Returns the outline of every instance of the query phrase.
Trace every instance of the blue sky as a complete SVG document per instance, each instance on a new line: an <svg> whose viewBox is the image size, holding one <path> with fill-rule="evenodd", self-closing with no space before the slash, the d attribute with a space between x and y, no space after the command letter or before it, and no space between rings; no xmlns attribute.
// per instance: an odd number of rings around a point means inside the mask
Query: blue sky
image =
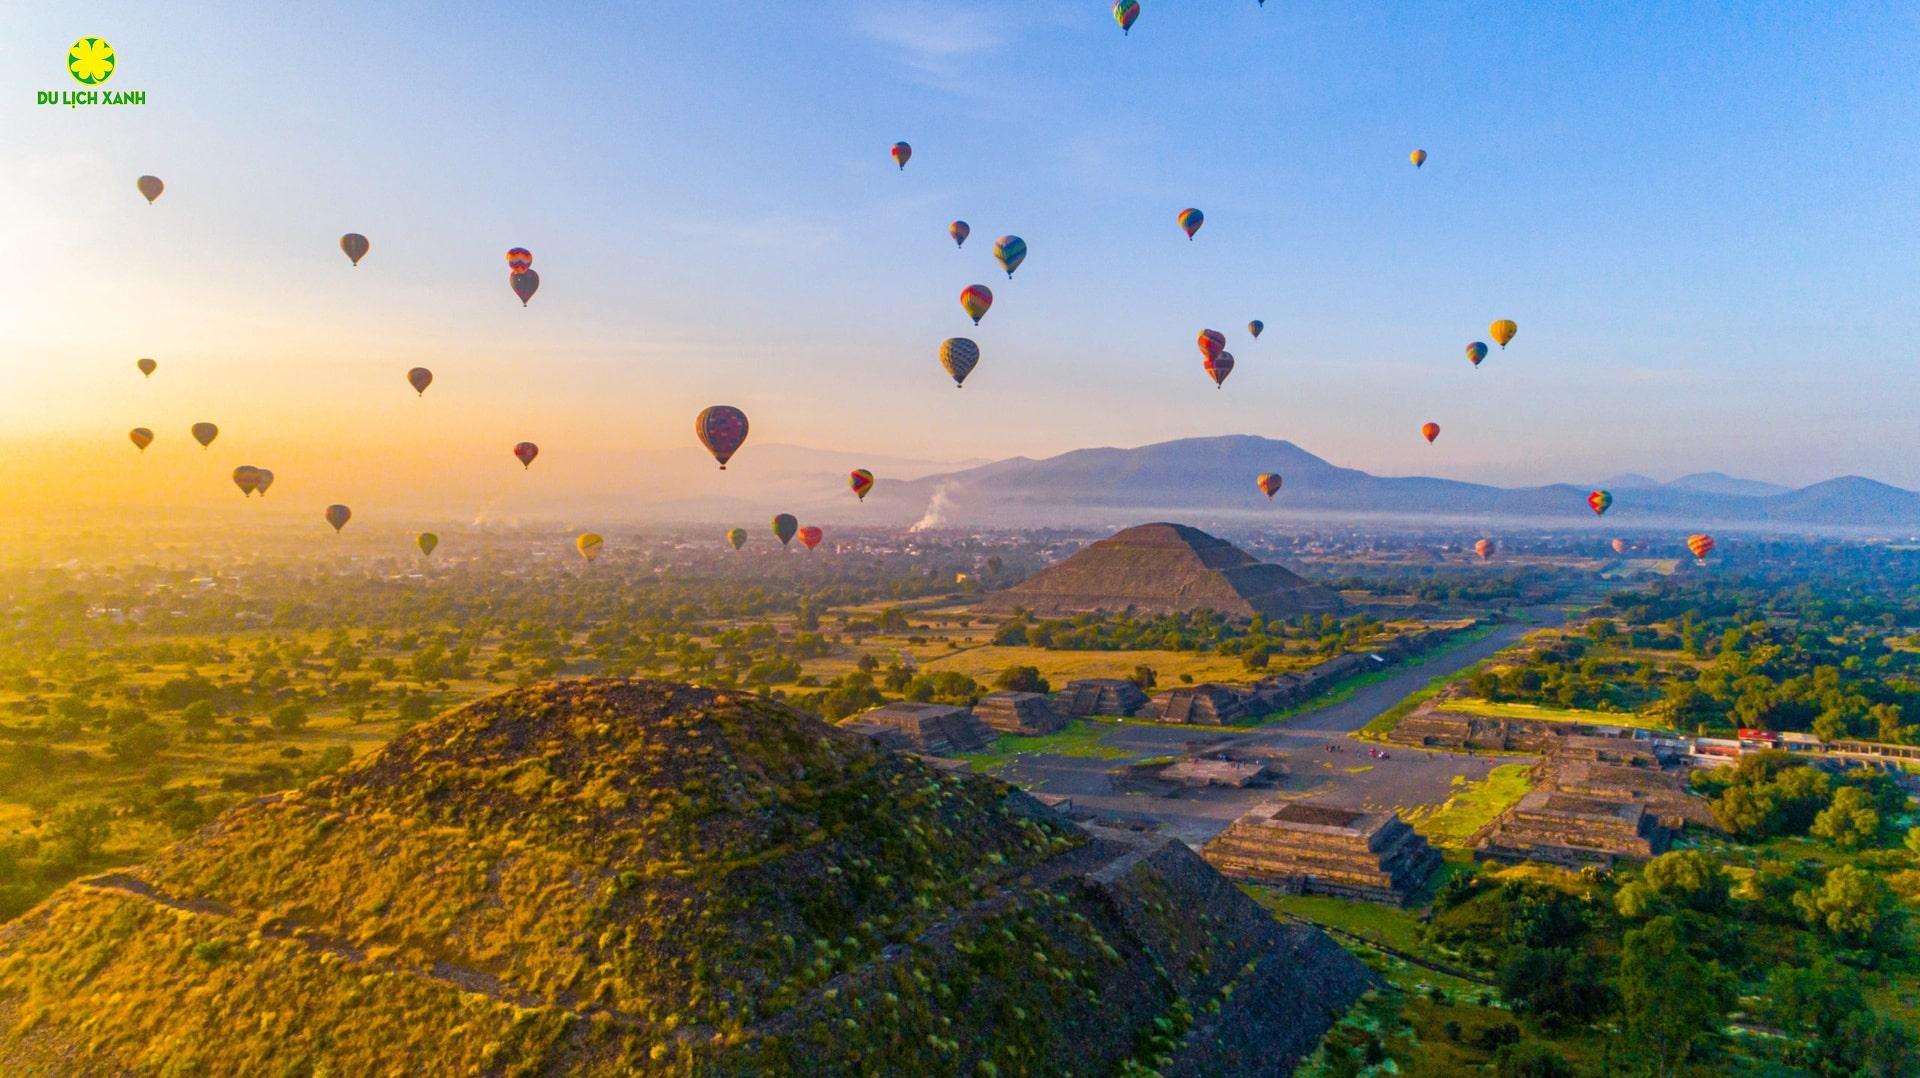
<svg viewBox="0 0 1920 1078"><path fill-rule="evenodd" d="M147 391L127 378L133 356L159 356L178 417L214 410L262 438L351 447L342 458L531 436L589 454L684 445L697 409L722 400L748 409L755 439L957 460L1233 431L1285 437L1344 466L1514 483L1715 469L1793 483L1851 472L1920 487L1913 441L1920 200L1915 197L1920 10L1908 5L1390 5L1151 0L1126 38L1100 2L848 3L356 5L38 6L10 10L0 52L9 160L0 193L17 211L15 283L0 308L16 342L0 356L0 433L46 440L120 438ZM119 50L114 88L148 90L142 109L36 109L32 91L65 88L64 47L91 33ZM957 394L936 366L938 341L955 334L980 342L982 366ZM526 311L507 294L502 251L530 246L544 288ZM1222 328L1240 365L1219 392L1203 376L1193 336ZM1461 350L1501 316L1520 323L1517 341L1473 370ZM1031 255L1011 283L991 261L993 238L1023 235ZM955 299L973 281L992 287L997 303L976 331ZM427 417L399 377L417 361L437 370ZM373 254L352 270L333 244L348 229L369 235ZM146 171L170 184L151 209L131 189ZM1208 216L1192 244L1173 221L1190 204ZM886 158L896 138L915 147L904 173ZM955 216L974 226L962 251L944 233ZM1444 427L1434 447L1415 433L1430 418Z"/></svg>

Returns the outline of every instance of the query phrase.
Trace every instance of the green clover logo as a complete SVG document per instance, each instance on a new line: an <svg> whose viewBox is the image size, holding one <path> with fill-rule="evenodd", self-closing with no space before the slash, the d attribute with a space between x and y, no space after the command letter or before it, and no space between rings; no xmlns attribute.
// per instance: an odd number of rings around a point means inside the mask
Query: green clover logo
<svg viewBox="0 0 1920 1078"><path fill-rule="evenodd" d="M115 54L111 45L102 38L86 37L75 42L69 50L67 60L70 73L79 83L91 86L106 82L112 75L115 68Z"/></svg>

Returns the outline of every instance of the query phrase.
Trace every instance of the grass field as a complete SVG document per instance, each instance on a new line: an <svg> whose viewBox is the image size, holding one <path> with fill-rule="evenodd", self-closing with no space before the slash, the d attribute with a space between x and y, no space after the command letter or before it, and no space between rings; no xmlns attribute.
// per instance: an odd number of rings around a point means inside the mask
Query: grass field
<svg viewBox="0 0 1920 1078"><path fill-rule="evenodd" d="M1484 780L1469 782L1462 776L1455 776L1455 792L1440 806L1419 806L1406 813L1406 820L1434 845L1459 848L1464 847L1473 834L1517 801L1531 789L1529 764L1500 764L1492 770Z"/></svg>
<svg viewBox="0 0 1920 1078"><path fill-rule="evenodd" d="M1118 760L1134 755L1130 751L1106 745L1104 739L1117 728L1114 723L1085 719L1075 719L1065 729L1053 734L1035 737L1015 735L1001 735L984 751L961 756L971 763L975 771L990 772L1006 766L1022 756L1047 755Z"/></svg>
<svg viewBox="0 0 1920 1078"><path fill-rule="evenodd" d="M1670 729L1665 724L1650 717L1631 712L1602 711L1551 707L1513 702L1496 702L1475 698L1455 698L1444 703L1445 710L1489 717L1607 725L1662 731Z"/></svg>
<svg viewBox="0 0 1920 1078"><path fill-rule="evenodd" d="M1356 737L1366 740L1382 741L1398 722L1420 705L1435 696L1449 684L1471 677L1485 667L1488 660L1484 660L1451 674L1440 675L1372 719L1356 733Z"/></svg>

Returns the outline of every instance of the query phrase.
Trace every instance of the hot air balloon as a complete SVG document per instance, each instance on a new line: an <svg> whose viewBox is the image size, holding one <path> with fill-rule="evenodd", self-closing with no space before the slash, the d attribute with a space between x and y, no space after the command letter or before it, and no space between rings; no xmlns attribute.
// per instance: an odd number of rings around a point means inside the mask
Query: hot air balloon
<svg viewBox="0 0 1920 1078"><path fill-rule="evenodd" d="M1603 515L1613 502L1613 496L1606 490L1596 489L1589 494L1586 500L1588 505L1596 515Z"/></svg>
<svg viewBox="0 0 1920 1078"><path fill-rule="evenodd" d="M510 284L513 291L522 301L524 308L538 290L540 281L538 273L530 269L513 273L510 277Z"/></svg>
<svg viewBox="0 0 1920 1078"><path fill-rule="evenodd" d="M256 491L264 497L274 480L274 475L270 470L262 468L256 468Z"/></svg>
<svg viewBox="0 0 1920 1078"><path fill-rule="evenodd" d="M1131 27L1140 15L1140 6L1137 0L1116 0L1111 11L1116 22L1123 30L1123 35L1129 34Z"/></svg>
<svg viewBox="0 0 1920 1078"><path fill-rule="evenodd" d="M576 539L576 548L581 557L589 563L597 559L603 545L603 539L598 533L587 532L579 535Z"/></svg>
<svg viewBox="0 0 1920 1078"><path fill-rule="evenodd" d="M1629 544L1623 538L1616 538L1611 541L1611 547L1616 554L1625 554L1628 550Z"/></svg>
<svg viewBox="0 0 1920 1078"><path fill-rule="evenodd" d="M344 504L335 504L327 507L324 513L324 519L339 533L351 518L351 510Z"/></svg>
<svg viewBox="0 0 1920 1078"><path fill-rule="evenodd" d="M814 549L821 541L823 537L823 531L817 526L808 526L799 529L797 534L804 546L809 550Z"/></svg>
<svg viewBox="0 0 1920 1078"><path fill-rule="evenodd" d="M248 465L243 465L234 469L232 473L232 480L245 496L249 497L258 487L258 469Z"/></svg>
<svg viewBox="0 0 1920 1078"><path fill-rule="evenodd" d="M1491 540L1482 538L1474 544L1474 551L1479 558L1484 561L1490 559L1492 553L1494 549L1494 545Z"/></svg>
<svg viewBox="0 0 1920 1078"><path fill-rule="evenodd" d="M863 468L853 470L849 476L849 487L857 496L863 502L866 495L874 485L874 474L869 470Z"/></svg>
<svg viewBox="0 0 1920 1078"><path fill-rule="evenodd" d="M355 233L348 233L341 237L339 243L342 250L349 258L354 266L367 254L370 248L370 243L363 235Z"/></svg>
<svg viewBox="0 0 1920 1078"><path fill-rule="evenodd" d="M1423 165L1428 156L1427 152L1423 149L1416 149L1409 154L1412 163L1418 168Z"/></svg>
<svg viewBox="0 0 1920 1078"><path fill-rule="evenodd" d="M970 233L970 226L963 220L954 220L949 227L949 234L958 247L963 246Z"/></svg>
<svg viewBox="0 0 1920 1078"><path fill-rule="evenodd" d="M1010 280L1014 272L1023 261L1027 253L1027 245L1023 239L1014 235L1004 235L997 240L994 247L994 255L1006 272Z"/></svg>
<svg viewBox="0 0 1920 1078"><path fill-rule="evenodd" d="M726 541L736 550L741 549L747 541L749 535L745 529L736 527L726 532Z"/></svg>
<svg viewBox="0 0 1920 1078"><path fill-rule="evenodd" d="M910 145L902 140L893 144L890 152L892 158L902 171L912 154L912 149Z"/></svg>
<svg viewBox="0 0 1920 1078"><path fill-rule="evenodd" d="M1223 334L1213 329L1204 329L1197 335L1197 344L1204 359L1211 359L1219 355L1224 350L1225 338Z"/></svg>
<svg viewBox="0 0 1920 1078"><path fill-rule="evenodd" d="M154 436L151 430L141 427L136 427L129 431L129 440L142 452L152 441Z"/></svg>
<svg viewBox="0 0 1920 1078"><path fill-rule="evenodd" d="M422 367L415 367L408 371L406 377L409 384L416 390L419 395L423 396L425 389L429 387L433 380L433 374L429 369Z"/></svg>
<svg viewBox="0 0 1920 1078"><path fill-rule="evenodd" d="M1423 437L1431 444L1440 435L1440 428L1438 424L1433 422L1427 422L1421 426L1420 431Z"/></svg>
<svg viewBox="0 0 1920 1078"><path fill-rule="evenodd" d="M435 533L423 532L416 537L416 545L424 556L430 556L439 543L439 538Z"/></svg>
<svg viewBox="0 0 1920 1078"><path fill-rule="evenodd" d="M523 469L530 469L530 465L539 454L539 448L535 443L525 441L515 444L512 450L513 455L523 464Z"/></svg>
<svg viewBox="0 0 1920 1078"><path fill-rule="evenodd" d="M976 342L966 338L950 338L942 342L939 351L939 358L942 365L955 382L957 388L961 388L965 380L978 363L980 352Z"/></svg>
<svg viewBox="0 0 1920 1078"><path fill-rule="evenodd" d="M150 358L141 358L136 361L136 366L144 376L150 377L157 367L156 361Z"/></svg>
<svg viewBox="0 0 1920 1078"><path fill-rule="evenodd" d="M1181 210L1177 216L1178 224L1191 241L1204 222L1204 214L1198 208L1188 208Z"/></svg>
<svg viewBox="0 0 1920 1078"><path fill-rule="evenodd" d="M739 408L726 405L715 405L704 409L696 418L696 436L714 457L722 470L744 442L748 434L748 418Z"/></svg>
<svg viewBox="0 0 1920 1078"><path fill-rule="evenodd" d="M1517 326L1515 322L1503 319L1492 322L1489 327L1489 333L1498 345L1503 349L1513 338L1517 332Z"/></svg>
<svg viewBox="0 0 1920 1078"><path fill-rule="evenodd" d="M200 422L192 425L190 429L192 436L203 448L208 447L218 434L218 429L215 424L208 422Z"/></svg>
<svg viewBox="0 0 1920 1078"><path fill-rule="evenodd" d="M150 205L164 192L164 183L159 178L149 175L142 175L136 181L137 190L146 198Z"/></svg>
<svg viewBox="0 0 1920 1078"><path fill-rule="evenodd" d="M992 292L984 285L972 284L963 289L960 295L960 302L966 314L978 325L982 317L991 307L993 300Z"/></svg>
<svg viewBox="0 0 1920 1078"><path fill-rule="evenodd" d="M527 271L531 267L532 255L528 249L521 247L515 247L508 250L505 256L510 269L510 274L516 274Z"/></svg>
<svg viewBox="0 0 1920 1078"><path fill-rule="evenodd" d="M1220 354L1203 361L1203 367L1215 383L1217 388L1221 387L1234 366L1234 360L1231 354L1226 352Z"/></svg>
<svg viewBox="0 0 1920 1078"><path fill-rule="evenodd" d="M1257 487L1270 499L1282 488L1283 480L1280 475L1273 473L1261 473L1256 480Z"/></svg>
<svg viewBox="0 0 1920 1078"><path fill-rule="evenodd" d="M1693 534L1686 541L1687 548L1696 558L1698 563L1704 565L1708 554L1715 548L1715 543L1711 535L1701 534Z"/></svg>
<svg viewBox="0 0 1920 1078"><path fill-rule="evenodd" d="M1264 323L1260 320L1256 319L1249 322L1247 326L1247 330L1252 338L1257 339L1264 329Z"/></svg>
<svg viewBox="0 0 1920 1078"><path fill-rule="evenodd" d="M1476 341L1466 346L1465 353L1471 364L1477 367L1481 363L1488 353L1488 348L1485 343Z"/></svg>
<svg viewBox="0 0 1920 1078"><path fill-rule="evenodd" d="M788 545L798 530L798 521L792 514L782 513L775 516L772 520L772 531L784 547Z"/></svg>

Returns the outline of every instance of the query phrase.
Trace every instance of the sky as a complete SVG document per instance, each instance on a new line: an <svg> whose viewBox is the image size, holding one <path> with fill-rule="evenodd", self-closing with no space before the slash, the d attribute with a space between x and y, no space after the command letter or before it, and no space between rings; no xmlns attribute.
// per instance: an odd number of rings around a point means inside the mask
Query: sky
<svg viewBox="0 0 1920 1078"><path fill-rule="evenodd" d="M10 513L164 502L230 514L234 464L273 467L294 508L334 501L537 509L669 460L635 502L753 471L756 445L798 445L916 460L975 460L1229 432L1286 438L1344 467L1515 484L1715 469L1794 485L1850 472L1920 488L1914 453L1920 203L1914 196L1920 9L1903 4L1308 4L1294 0L1149 0L1127 36L1101 1L714 3L7 5L0 42L0 197L9 208L9 283L0 298L0 445L13 461L0 503ZM146 91L143 107L36 106L35 90L73 90L65 49L82 35L108 39L119 63L105 89ZM753 432L727 476L691 468L693 415L714 402L745 408ZM946 336L978 340L981 366L957 393L935 359ZM1224 330L1239 366L1216 391L1193 340L1203 326ZM526 309L509 292L504 250L530 247L543 287ZM1498 317L1517 321L1519 336L1475 370L1462 353ZM990 256L1000 233L1024 236L1031 254L1010 282ZM956 301L976 281L997 298L977 329ZM347 230L369 236L372 252L353 268L336 244ZM185 434L194 420L218 422L222 437L204 453ZM539 441L544 459L523 475L508 447ZM1191 243L1174 222L1187 205L1207 215ZM133 188L144 172L168 183L152 207ZM437 375L423 399L403 379L415 364ZM125 441L135 424L160 435L143 456ZM904 172L888 159L894 140L914 146ZM955 217L973 226L960 250L945 233Z"/></svg>

